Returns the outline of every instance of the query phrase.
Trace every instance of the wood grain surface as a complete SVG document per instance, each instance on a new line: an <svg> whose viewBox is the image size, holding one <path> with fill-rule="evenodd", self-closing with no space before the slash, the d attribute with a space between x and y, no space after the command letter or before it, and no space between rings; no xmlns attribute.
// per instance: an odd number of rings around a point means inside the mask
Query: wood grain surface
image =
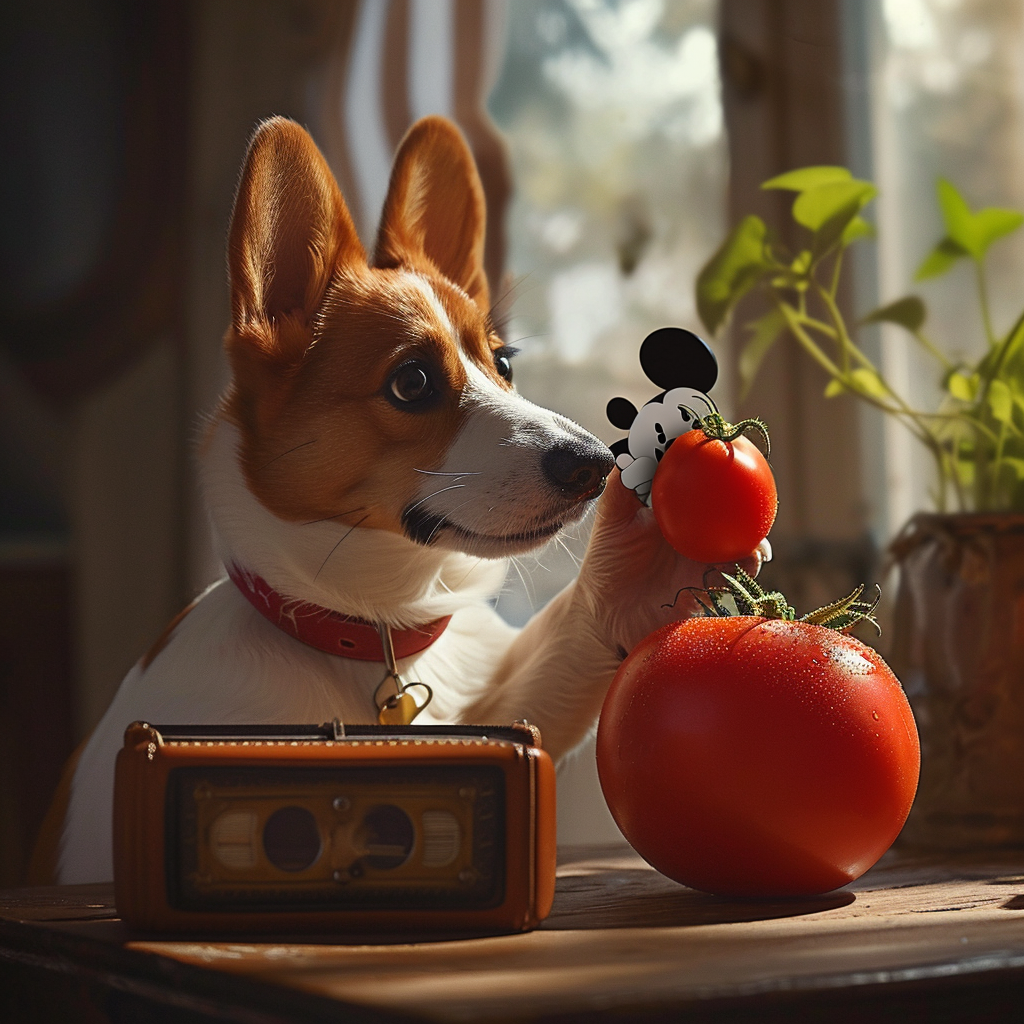
<svg viewBox="0 0 1024 1024"><path fill-rule="evenodd" d="M123 988L216 1019L259 1021L332 1019L373 1020L512 1021L624 1019L763 1020L806 1019L857 1020L870 1011L880 1020L951 1019L998 1020L1024 1003L1024 853L947 860L891 854L859 882L829 895L804 900L732 901L689 890L657 874L628 850L563 851L554 910L541 929L526 935L424 941L412 937L308 936L253 942L241 937L194 937L169 941L129 934L116 918L109 888L100 885L0 892L0 962L64 971L119 977Z"/></svg>

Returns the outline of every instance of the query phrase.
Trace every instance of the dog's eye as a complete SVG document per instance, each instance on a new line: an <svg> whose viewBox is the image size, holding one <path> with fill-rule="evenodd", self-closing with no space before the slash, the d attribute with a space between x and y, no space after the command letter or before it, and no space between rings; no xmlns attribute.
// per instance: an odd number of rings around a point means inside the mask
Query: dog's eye
<svg viewBox="0 0 1024 1024"><path fill-rule="evenodd" d="M433 389L429 375L421 363L411 362L398 368L391 379L390 386L391 394L400 402L408 404L422 401L433 394Z"/></svg>
<svg viewBox="0 0 1024 1024"><path fill-rule="evenodd" d="M503 346L494 351L493 355L495 368L500 376L507 381L511 383L513 375L513 371L511 359L517 351L509 346Z"/></svg>
<svg viewBox="0 0 1024 1024"><path fill-rule="evenodd" d="M505 356L498 356L495 360L495 366L500 376L510 382L512 378L512 368L510 360Z"/></svg>

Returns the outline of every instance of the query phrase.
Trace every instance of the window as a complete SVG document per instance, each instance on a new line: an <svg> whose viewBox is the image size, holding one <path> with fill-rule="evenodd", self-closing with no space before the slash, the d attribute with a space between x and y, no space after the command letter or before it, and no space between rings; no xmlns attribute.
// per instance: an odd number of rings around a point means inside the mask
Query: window
<svg viewBox="0 0 1024 1024"><path fill-rule="evenodd" d="M516 386L528 399L563 412L609 443L623 435L604 417L607 400L621 393L640 406L658 391L641 373L636 353L647 332L668 324L700 329L693 298L693 280L725 230L727 165L715 35L715 2L664 3L660 0L535 0L510 4L504 69L489 99L489 110L509 142L515 191L509 217L507 337L522 350L516 361ZM556 543L514 571L497 607L508 620L520 623L571 579L581 545L568 542L573 552ZM724 381L715 394L729 392Z"/></svg>
<svg viewBox="0 0 1024 1024"><path fill-rule="evenodd" d="M885 302L913 291L925 298L929 311L928 333L946 353L976 358L984 348L975 279L967 260L939 279L914 283L914 272L943 232L934 185L941 176L955 183L973 209L988 206L1024 208L1024 9L1019 4L962 0L872 0L852 27L867 39L870 103L864 113L869 118L873 175L879 184L877 274L879 300ZM931 461L907 433L894 426L885 430L883 533L893 534L914 511L930 507ZM1009 329L1024 305L1020 283L1024 276L1024 237L1019 233L994 245L987 260L993 326L999 334ZM883 331L882 354L887 372L922 408L933 408L938 401L939 367L896 327Z"/></svg>

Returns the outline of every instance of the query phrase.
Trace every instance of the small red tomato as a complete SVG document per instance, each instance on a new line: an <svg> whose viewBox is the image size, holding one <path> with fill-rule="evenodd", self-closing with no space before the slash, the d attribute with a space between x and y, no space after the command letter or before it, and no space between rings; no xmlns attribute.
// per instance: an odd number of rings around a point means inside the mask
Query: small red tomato
<svg viewBox="0 0 1024 1024"><path fill-rule="evenodd" d="M666 626L642 641L622 664L605 699L597 735L597 762L602 789L614 819L635 850L656 869L683 884L717 894L759 897L822 893L846 884L870 868L895 840L910 810L918 781L920 749L911 709L898 681L875 651L844 633L804 622L739 616L695 618Z"/></svg>
<svg viewBox="0 0 1024 1024"><path fill-rule="evenodd" d="M767 535L775 519L778 501L773 474L765 458L753 443L741 436L731 441L709 439L700 428L694 428L676 438L663 456L653 478L651 500L654 515L665 538L677 552L697 562L712 563L735 562L751 554Z"/></svg>

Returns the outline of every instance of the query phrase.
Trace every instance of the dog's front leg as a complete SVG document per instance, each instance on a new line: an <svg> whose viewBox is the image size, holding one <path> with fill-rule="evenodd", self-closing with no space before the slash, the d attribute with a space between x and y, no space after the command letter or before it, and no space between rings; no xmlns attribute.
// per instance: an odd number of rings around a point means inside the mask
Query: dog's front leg
<svg viewBox="0 0 1024 1024"><path fill-rule="evenodd" d="M709 566L683 558L665 542L651 512L620 482L618 471L613 472L598 506L593 532L579 577L530 620L501 661L485 692L462 714L463 721L499 723L525 718L540 728L545 748L557 759L580 742L597 717L607 689L621 661L642 638L666 623L695 614L698 606L686 588L702 588ZM741 564L753 576L760 567L761 555L757 551Z"/></svg>

